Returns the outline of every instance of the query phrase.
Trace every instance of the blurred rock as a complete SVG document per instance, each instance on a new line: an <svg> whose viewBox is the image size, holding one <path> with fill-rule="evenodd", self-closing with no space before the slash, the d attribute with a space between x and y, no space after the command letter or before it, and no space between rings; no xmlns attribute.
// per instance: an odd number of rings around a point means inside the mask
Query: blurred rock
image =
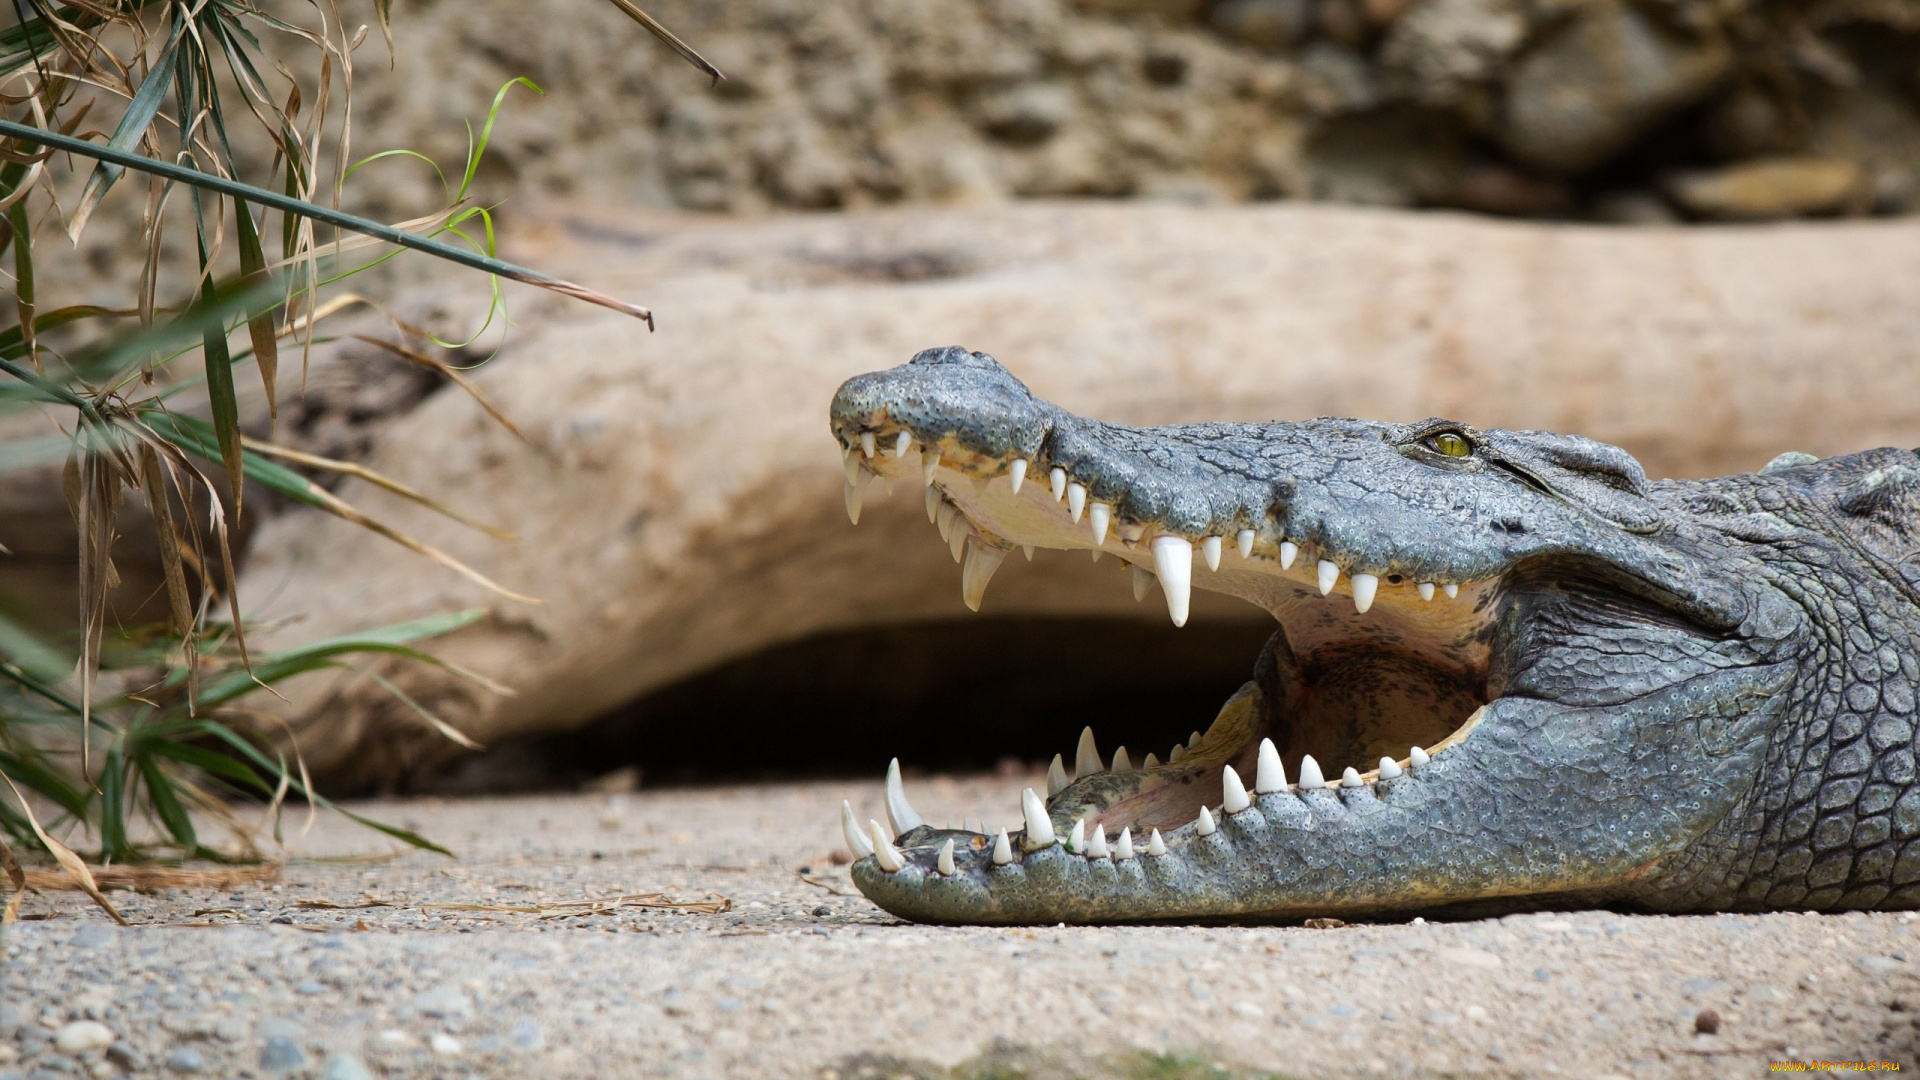
<svg viewBox="0 0 1920 1080"><path fill-rule="evenodd" d="M1564 184L1538 179L1501 165L1481 164L1462 170L1453 185L1438 192L1432 200L1442 205L1503 216L1534 217L1563 214L1574 204L1572 193Z"/></svg>
<svg viewBox="0 0 1920 1080"><path fill-rule="evenodd" d="M1678 224L1681 220L1671 205L1655 192L1643 189L1620 189L1606 192L1594 198L1589 208L1588 216L1599 222L1626 225L1655 225Z"/></svg>
<svg viewBox="0 0 1920 1080"><path fill-rule="evenodd" d="M1699 100L1716 85L1731 67L1732 53L1724 40L1710 33L1695 40L1664 28L1620 0L1591 0L1566 25L1521 56L1507 84L1503 141L1519 160L1555 172L1571 174L1595 167L1675 111Z"/></svg>
<svg viewBox="0 0 1920 1080"><path fill-rule="evenodd" d="M1208 22L1212 27L1231 38L1266 49L1276 49L1292 45L1305 37L1311 27L1312 7L1308 0L1224 0L1209 11Z"/></svg>
<svg viewBox="0 0 1920 1080"><path fill-rule="evenodd" d="M1045 397L1084 414L1131 423L1353 415L1386 419L1450 416L1478 425L1570 430L1627 446L1655 477L1757 469L1786 447L1827 454L1912 441L1920 425L1920 313L1906 295L1920 275L1920 221L1641 231L1304 206L1040 203L719 222L556 210L547 224L523 216L506 254L655 306L660 332L573 305L521 304L516 338L473 378L532 438L531 448L490 422L465 395L441 390L384 432L368 464L521 537L503 544L351 481L342 496L544 603L507 603L365 531L302 509L263 525L241 586L242 600L303 621L256 640L259 650L475 605L492 616L429 648L518 689L507 699L416 664L387 672L421 704L482 742L580 725L636 696L778 644L836 630L963 618L958 574L911 485L887 499L875 491L857 529L843 515L840 454L826 430L825 403L846 376L898 364L926 346L957 342L992 352ZM315 677L283 686L307 762L338 789L401 782L456 752L371 681ZM1009 559L985 599L988 614L1161 620L1153 605L1135 605L1119 567L1042 552L1034 564ZM1249 618L1244 604L1200 592L1195 624Z"/></svg>
<svg viewBox="0 0 1920 1080"><path fill-rule="evenodd" d="M1810 158L1778 158L1748 162L1713 170L1700 170L1673 175L1666 184L1669 194L1683 209L1699 217L1733 220L1766 220L1808 215L1836 213L1867 196L1864 173L1853 161Z"/></svg>
<svg viewBox="0 0 1920 1080"><path fill-rule="evenodd" d="M998 140L1015 145L1030 145L1038 143L1054 135L1073 113L1074 105L1071 89L1058 84L1032 83L1009 88L983 97L978 106L980 127Z"/></svg>
<svg viewBox="0 0 1920 1080"><path fill-rule="evenodd" d="M1414 99L1430 105L1448 104L1458 100L1464 85L1489 82L1526 36L1528 25L1520 3L1515 0L1419 0L1394 24L1378 53L1378 65L1404 82Z"/></svg>

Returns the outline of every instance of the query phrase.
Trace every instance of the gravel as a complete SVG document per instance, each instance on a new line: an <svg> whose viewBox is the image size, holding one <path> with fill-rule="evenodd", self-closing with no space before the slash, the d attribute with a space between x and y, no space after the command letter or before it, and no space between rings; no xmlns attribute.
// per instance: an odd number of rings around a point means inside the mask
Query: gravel
<svg viewBox="0 0 1920 1080"><path fill-rule="evenodd" d="M459 860L409 853L388 859L377 835L322 817L275 885L115 896L135 927L113 928L79 893L29 896L20 922L0 932L0 1080L29 1076L396 1077L967 1077L1251 1076L1255 1069L1314 1076L1672 1077L1760 1075L1771 1058L1920 1061L1920 924L1908 913L1645 916L1600 911L1532 914L1490 920L1342 926L938 928L901 924L857 896L834 859L838 800L878 817L879 784L824 783L635 793L610 827L605 796L393 801L354 808L426 832L462 853ZM1006 818L1025 779L932 780L909 785L926 816ZM688 901L724 895L732 909L718 913L624 906L587 914L559 903L648 892Z"/></svg>

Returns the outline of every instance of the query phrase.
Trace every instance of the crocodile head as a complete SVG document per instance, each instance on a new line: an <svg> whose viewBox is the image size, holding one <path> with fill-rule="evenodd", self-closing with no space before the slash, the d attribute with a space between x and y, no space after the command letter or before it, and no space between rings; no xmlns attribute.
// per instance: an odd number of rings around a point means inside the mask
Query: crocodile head
<svg viewBox="0 0 1920 1080"><path fill-rule="evenodd" d="M1902 799L1913 780L1913 589L1887 559L1906 548L1903 501L1920 483L1907 451L1880 451L1824 462L1786 454L1761 474L1697 482L1650 482L1627 452L1584 438L1429 420L1403 425L1344 419L1134 428L1077 417L1036 397L990 356L949 347L844 383L832 403L831 426L845 449L849 514L876 477L924 480L928 510L963 566L963 600L976 610L993 571L1015 547L1080 550L1130 566L1136 592L1160 591L1176 626L1185 622L1193 586L1235 595L1269 610L1280 624L1244 686L1203 733L1169 716L1166 754L1100 750L1085 732L1071 774L1056 757L1046 793L1027 792L1018 831L935 828L919 819L890 771L886 827L843 816L857 887L891 913L922 921L1011 923L1358 917L1602 904L1659 909L1908 906L1918 903L1920 798Z"/></svg>

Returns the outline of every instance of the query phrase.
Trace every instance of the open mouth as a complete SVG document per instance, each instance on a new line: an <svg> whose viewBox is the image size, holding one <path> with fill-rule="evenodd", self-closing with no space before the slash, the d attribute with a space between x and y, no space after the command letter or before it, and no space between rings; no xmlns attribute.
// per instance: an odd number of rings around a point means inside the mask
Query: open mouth
<svg viewBox="0 0 1920 1080"><path fill-rule="evenodd" d="M1201 534L1126 514L1126 499L1102 500L1098 478L1077 476L1069 453L1038 463L1021 456L992 456L881 416L839 431L845 452L847 510L857 524L861 504L877 485L922 481L928 515L961 568L963 600L978 611L997 567L1015 549L1086 550L1096 562L1113 555L1140 599L1159 592L1175 625L1184 625L1195 586L1239 596L1270 611L1280 624L1243 686L1204 729L1170 728L1157 746L1101 748L1094 730L1084 730L1075 752L1054 757L1045 793L1025 797L1018 828L931 828L912 810L895 768L887 779L888 824L861 826L844 810L847 841L857 855L879 853L882 867L902 859L899 847L936 848L938 873L951 875L969 857L1002 864L1058 841L1075 854L1120 860L1161 853L1176 830L1203 837L1259 795L1321 791L1376 794L1466 738L1493 698L1500 577L1474 577L1429 564L1417 572L1394 565L1390 544L1345 546L1329 536L1291 535L1270 515Z"/></svg>

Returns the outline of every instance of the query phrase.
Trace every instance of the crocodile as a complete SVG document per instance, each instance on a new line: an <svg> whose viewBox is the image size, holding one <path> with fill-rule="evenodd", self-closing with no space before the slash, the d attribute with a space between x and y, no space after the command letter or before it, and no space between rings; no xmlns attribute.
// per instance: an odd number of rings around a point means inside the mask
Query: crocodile
<svg viewBox="0 0 1920 1080"><path fill-rule="evenodd" d="M1079 417L1036 396L991 356L950 346L842 384L829 414L845 458L847 509L854 522L873 485L921 479L929 512L962 568L963 601L977 611L993 573L1016 547L1087 551L1129 566L1137 597L1159 587L1174 625L1186 623L1193 587L1235 595L1273 613L1279 627L1209 728L1176 740L1166 756L1102 750L1085 730L1071 770L1056 756L1043 795L1024 791L1018 829L932 827L909 804L896 760L886 773L884 826L840 809L856 887L890 914L921 922L1005 924L1407 918L1598 906L1656 912L1877 909L1920 907L1920 789L1915 783L1916 634L1920 625L1920 459L1891 447L1824 459L1785 452L1756 473L1701 480L1651 480L1625 450L1584 437L1427 419L1409 425L1350 419L1132 427Z"/></svg>

